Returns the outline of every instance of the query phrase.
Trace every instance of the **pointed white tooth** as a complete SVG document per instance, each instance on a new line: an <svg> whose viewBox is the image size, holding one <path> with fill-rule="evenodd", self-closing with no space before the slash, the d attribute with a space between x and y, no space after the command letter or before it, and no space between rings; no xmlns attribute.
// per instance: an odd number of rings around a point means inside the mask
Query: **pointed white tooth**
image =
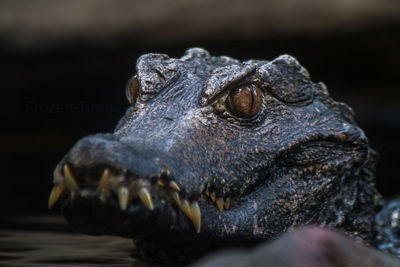
<svg viewBox="0 0 400 267"><path fill-rule="evenodd" d="M147 188L143 187L139 190L138 195L139 197L144 204L148 209L153 210L154 208L150 193Z"/></svg>
<svg viewBox="0 0 400 267"><path fill-rule="evenodd" d="M218 198L216 201L217 206L219 211L222 211L224 207L224 202L223 198Z"/></svg>
<svg viewBox="0 0 400 267"><path fill-rule="evenodd" d="M109 171L106 167L103 172L99 182L97 190L100 195L100 200L105 201L107 196L110 194L109 189Z"/></svg>
<svg viewBox="0 0 400 267"><path fill-rule="evenodd" d="M210 197L213 203L215 203L216 199L216 196L214 192L211 192L210 195Z"/></svg>
<svg viewBox="0 0 400 267"><path fill-rule="evenodd" d="M192 216L190 207L189 203L186 199L182 199L184 200L181 200L181 205L180 207L181 209L187 217L188 216L191 220L192 218Z"/></svg>
<svg viewBox="0 0 400 267"><path fill-rule="evenodd" d="M200 233L201 227L201 213L200 208L198 204L198 202L192 202L190 206L192 216L191 217L192 222L194 226L196 233Z"/></svg>
<svg viewBox="0 0 400 267"><path fill-rule="evenodd" d="M231 202L231 200L228 196L225 200L224 206L225 210L228 210L230 208Z"/></svg>
<svg viewBox="0 0 400 267"><path fill-rule="evenodd" d="M161 175L169 176L170 174L170 170L164 167L163 167L161 171Z"/></svg>
<svg viewBox="0 0 400 267"><path fill-rule="evenodd" d="M179 191L180 191L180 187L178 185L175 181L170 181L169 186L173 189Z"/></svg>
<svg viewBox="0 0 400 267"><path fill-rule="evenodd" d="M65 163L64 168L65 184L67 188L71 191L75 191L78 190L78 186L74 178L71 173L68 165L66 164Z"/></svg>
<svg viewBox="0 0 400 267"><path fill-rule="evenodd" d="M118 198L120 207L122 210L126 210L128 205L129 199L129 189L125 186L123 186L118 189Z"/></svg>
<svg viewBox="0 0 400 267"><path fill-rule="evenodd" d="M86 196L90 195L90 191L88 189L84 189L80 191L80 196L83 197L88 197Z"/></svg>
<svg viewBox="0 0 400 267"><path fill-rule="evenodd" d="M48 202L48 208L51 209L57 201L61 195L63 191L64 188L60 186L54 186L50 194Z"/></svg>
<svg viewBox="0 0 400 267"><path fill-rule="evenodd" d="M179 207L181 205L181 201L180 198L179 193L175 191L171 191L170 193L172 197L176 202Z"/></svg>
<svg viewBox="0 0 400 267"><path fill-rule="evenodd" d="M98 184L97 191L100 193L108 193L109 191L109 184L108 186L109 178L109 171L106 167L103 172L101 176L101 178Z"/></svg>

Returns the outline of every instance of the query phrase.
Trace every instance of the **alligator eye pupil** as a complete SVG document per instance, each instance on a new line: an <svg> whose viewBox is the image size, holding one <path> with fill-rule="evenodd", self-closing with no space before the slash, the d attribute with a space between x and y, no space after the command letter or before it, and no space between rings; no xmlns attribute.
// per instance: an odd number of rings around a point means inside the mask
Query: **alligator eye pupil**
<svg viewBox="0 0 400 267"><path fill-rule="evenodd" d="M126 96L130 104L133 106L135 105L138 96L139 90L139 85L138 80L136 76L135 76L129 80L126 87Z"/></svg>
<svg viewBox="0 0 400 267"><path fill-rule="evenodd" d="M261 106L262 100L261 90L257 86L250 84L252 85L247 85L237 88L230 93L229 98L229 106L233 114L239 117L246 118L250 118L254 116L259 110Z"/></svg>

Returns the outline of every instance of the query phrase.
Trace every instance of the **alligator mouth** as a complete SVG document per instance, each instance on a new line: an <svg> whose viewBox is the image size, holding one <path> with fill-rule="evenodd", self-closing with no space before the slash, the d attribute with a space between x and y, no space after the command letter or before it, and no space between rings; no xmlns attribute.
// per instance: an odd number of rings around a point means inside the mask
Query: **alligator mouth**
<svg viewBox="0 0 400 267"><path fill-rule="evenodd" d="M131 204L136 205L140 202L150 211L154 210L153 198L156 197L164 204L176 205L192 222L196 233L200 233L201 229L201 213L198 201L190 200L185 196L177 182L172 179L169 169L163 167L157 175L148 177L145 179L129 177L129 174L110 168L104 168L98 181L97 185L90 183L86 183L86 187L82 187L79 182L72 173L71 168L68 164L64 164L62 168L62 172L56 169L54 173L54 186L50 194L48 205L51 209L62 195L69 195L70 200L73 201L77 198L96 198L101 202L111 201L117 203L120 209L123 211L127 210ZM214 195L210 196L214 203L217 201ZM200 199L204 201L203 193ZM217 204L219 208L221 204Z"/></svg>
<svg viewBox="0 0 400 267"><path fill-rule="evenodd" d="M207 236L213 231L215 224L215 217L224 216L237 217L234 211L237 207L234 202L245 199L252 190L247 190L236 197L222 194L218 190L218 186L206 178L190 180L186 178L185 171L180 169L179 161L172 159L160 152L151 151L139 145L132 147L117 140L110 134L99 134L83 138L71 149L55 168L53 181L54 185L48 201L48 207L51 208L60 200L64 214L72 224L79 220L79 228L85 232L97 234L102 233L100 220L106 218L107 223L112 222L114 232L120 233L117 219L111 220L110 216L120 217L119 223L124 223L126 218L133 223L129 226L135 231L139 231L137 226L149 219L152 224L157 224L160 229L176 229L175 233L192 231ZM99 225L99 231L92 231L91 223ZM127 229L127 236L133 230ZM139 223L137 216L143 217ZM203 219L201 214L208 214ZM221 211L229 211L222 215ZM178 171L182 177L177 176ZM99 220L95 221L96 215Z"/></svg>
<svg viewBox="0 0 400 267"><path fill-rule="evenodd" d="M151 211L155 209L154 199L158 199L163 205L170 205L175 207L188 217L192 223L195 232L200 234L201 228L201 210L199 202L203 202L213 206L220 211L229 210L231 206L238 198L232 199L228 197L217 197L215 192L210 191L210 184L205 184L202 191L199 196L194 197L185 192L178 183L174 180L170 170L164 166L157 174L145 177L140 177L133 175L130 171L112 166L104 166L96 168L97 172L92 170L90 179L89 180L87 174L83 180L82 173L71 164L67 163L62 163L54 170L54 186L50 194L48 202L48 206L50 210L63 195L70 203L79 199L89 199L97 201L101 203L111 202L122 211L129 211L129 207L141 205Z"/></svg>

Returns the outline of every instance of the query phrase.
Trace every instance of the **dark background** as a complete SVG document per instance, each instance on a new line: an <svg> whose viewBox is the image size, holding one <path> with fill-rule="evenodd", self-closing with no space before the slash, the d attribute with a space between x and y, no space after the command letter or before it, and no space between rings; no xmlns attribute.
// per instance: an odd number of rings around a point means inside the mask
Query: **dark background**
<svg viewBox="0 0 400 267"><path fill-rule="evenodd" d="M8 12L16 16L6 20L4 16L0 20L0 42L1 128L0 138L2 171L0 177L0 210L3 214L29 213L36 214L47 213L47 199L52 186L52 171L58 161L76 141L86 135L101 132L111 132L128 106L124 93L125 82L134 72L135 59L141 54L152 52L165 53L172 57L180 57L188 47L199 46L208 49L212 55L226 55L244 60L252 58L261 59L272 59L283 53L293 54L309 71L314 82L324 81L334 99L351 105L357 114L356 120L365 131L373 148L380 152L381 158L377 173L377 184L382 193L388 198L400 192L399 172L400 154L400 92L399 77L400 51L400 13L388 5L386 13L372 10L365 16L355 14L352 20L335 17L320 6L304 8L309 13L298 18L283 12L275 12L276 6L258 8L260 14L264 11L272 17L261 16L250 11L223 16L224 6L206 6L201 9L186 9L178 14L172 9L170 16L161 21L154 19L129 22L123 23L107 28L107 22L98 23L99 32L83 24L68 28L68 20L62 21L63 17L51 16L47 23L35 24L39 20L57 9L53 7L47 14L43 9L28 9L4 0L9 3ZM214 9L214 14L196 14L203 19L192 20L190 14ZM131 12L153 14L158 12L143 7ZM38 1L37 5L46 7L47 1ZM125 12L123 8L104 13ZM45 30L54 24L55 29ZM72 12L71 22L76 14Z"/></svg>

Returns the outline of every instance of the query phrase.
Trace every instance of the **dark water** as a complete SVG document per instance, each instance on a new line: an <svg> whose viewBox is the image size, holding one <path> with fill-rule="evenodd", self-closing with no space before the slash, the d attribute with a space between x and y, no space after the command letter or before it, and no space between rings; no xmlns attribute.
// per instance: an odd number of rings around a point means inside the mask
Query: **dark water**
<svg viewBox="0 0 400 267"><path fill-rule="evenodd" d="M0 232L0 266L5 266L9 267L18 266L107 266L149 267L154 266L139 261L133 258L130 253L133 249L132 240L111 236L89 236L77 233L70 229L68 225L64 220L62 216L57 215L51 216L45 216L16 216L0 218L1 227Z"/></svg>

